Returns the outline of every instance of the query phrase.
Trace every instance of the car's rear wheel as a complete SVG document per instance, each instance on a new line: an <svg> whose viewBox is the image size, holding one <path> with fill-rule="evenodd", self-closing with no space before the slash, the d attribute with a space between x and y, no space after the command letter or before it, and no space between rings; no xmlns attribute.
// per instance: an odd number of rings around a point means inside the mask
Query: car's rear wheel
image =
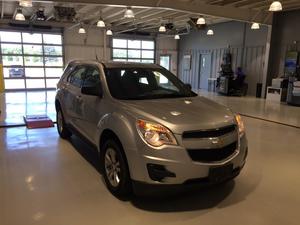
<svg viewBox="0 0 300 225"><path fill-rule="evenodd" d="M57 126L57 130L60 136L60 137L65 139L69 138L72 134L68 128L67 127L65 123L64 117L61 109L59 108L58 107L56 116Z"/></svg>
<svg viewBox="0 0 300 225"><path fill-rule="evenodd" d="M123 152L122 147L116 140L110 139L105 142L101 149L102 152L101 163L104 179L107 187L112 194L118 197L124 197L129 195L131 191L131 181L130 177L126 158Z"/></svg>

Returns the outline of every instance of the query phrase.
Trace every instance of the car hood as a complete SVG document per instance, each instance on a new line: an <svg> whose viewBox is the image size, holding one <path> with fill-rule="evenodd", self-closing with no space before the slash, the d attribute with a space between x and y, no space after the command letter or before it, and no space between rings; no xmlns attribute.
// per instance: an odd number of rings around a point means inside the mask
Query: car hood
<svg viewBox="0 0 300 225"><path fill-rule="evenodd" d="M133 113L136 119L142 119L159 123L169 128L173 132L177 134L181 134L185 131L220 128L235 123L234 116L230 109L226 108L226 107L201 96L190 98L163 99L143 100L127 100L122 102L129 112Z"/></svg>

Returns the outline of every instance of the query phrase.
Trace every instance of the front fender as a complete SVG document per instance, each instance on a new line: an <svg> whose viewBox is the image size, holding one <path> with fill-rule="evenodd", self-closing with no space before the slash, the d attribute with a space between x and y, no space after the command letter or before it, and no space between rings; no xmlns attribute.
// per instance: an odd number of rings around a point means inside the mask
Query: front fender
<svg viewBox="0 0 300 225"><path fill-rule="evenodd" d="M140 137L135 126L136 119L132 116L128 115L123 115L114 111L113 113L109 113L103 116L100 120L97 126L99 131L98 139L102 135L103 131L108 130L112 131L119 139L121 143L128 162L129 172L132 180L144 180L145 173L141 173L143 166L143 161L140 153L139 152L139 143L141 143ZM100 146L100 138L98 143L98 148L99 152L101 151Z"/></svg>
<svg viewBox="0 0 300 225"><path fill-rule="evenodd" d="M123 148L130 149L136 149L136 142L135 144L137 132L135 127L134 126L135 122L135 118L127 118L130 116L126 116L116 112L112 112L114 113L109 113L104 115L99 121L97 127L101 137L102 132L107 129L110 130L116 134L121 142L123 146Z"/></svg>

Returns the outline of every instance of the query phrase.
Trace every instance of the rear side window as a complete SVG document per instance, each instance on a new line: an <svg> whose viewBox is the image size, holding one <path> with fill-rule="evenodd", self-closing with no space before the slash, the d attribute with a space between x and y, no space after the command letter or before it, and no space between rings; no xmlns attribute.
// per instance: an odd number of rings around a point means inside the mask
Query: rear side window
<svg viewBox="0 0 300 225"><path fill-rule="evenodd" d="M86 67L82 66L78 66L80 67L76 67L74 71L69 75L68 80L69 83L77 87L81 87L86 71Z"/></svg>

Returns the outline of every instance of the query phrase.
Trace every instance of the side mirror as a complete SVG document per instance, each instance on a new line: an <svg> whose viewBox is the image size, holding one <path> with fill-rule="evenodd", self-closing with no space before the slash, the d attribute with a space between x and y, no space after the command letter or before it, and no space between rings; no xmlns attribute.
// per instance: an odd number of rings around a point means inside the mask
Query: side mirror
<svg viewBox="0 0 300 225"><path fill-rule="evenodd" d="M192 89L192 88L191 84L187 83L186 82L185 86L187 89L191 91Z"/></svg>
<svg viewBox="0 0 300 225"><path fill-rule="evenodd" d="M95 86L83 86L81 89L81 93L86 95L97 96L101 97L103 96L103 92L102 87L101 85L97 85Z"/></svg>

